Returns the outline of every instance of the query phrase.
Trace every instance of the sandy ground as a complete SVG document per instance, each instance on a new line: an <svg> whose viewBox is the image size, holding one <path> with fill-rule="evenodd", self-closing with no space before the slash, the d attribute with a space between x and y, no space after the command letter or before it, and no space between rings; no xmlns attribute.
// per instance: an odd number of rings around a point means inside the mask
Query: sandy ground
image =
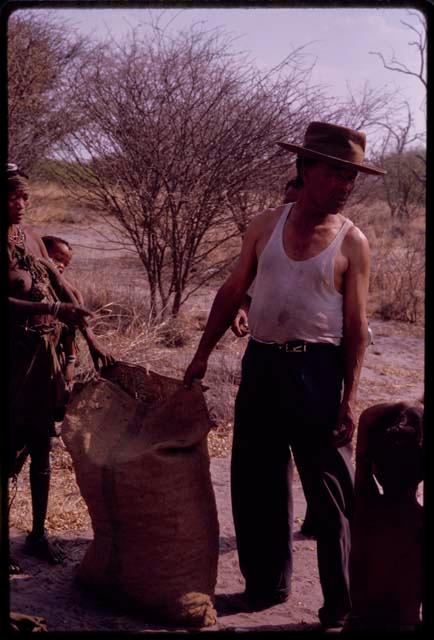
<svg viewBox="0 0 434 640"><path fill-rule="evenodd" d="M316 563L316 544L314 540L303 537L299 532L305 509L305 502L299 480L295 480L295 519L293 592L287 602L260 612L244 612L240 596L244 588L244 581L239 570L230 502L229 483L229 458L214 458L211 462L211 473L216 496L220 527L220 549L216 595L218 622L210 631L227 630L310 630L318 627L316 612L321 605L321 598ZM127 615L115 610L79 587L74 579L76 569L92 536L92 531L78 534L73 531L63 533L57 537L64 545L68 558L63 566L50 567L21 553L25 534L17 529L11 529L10 538L12 551L25 573L11 578L11 609L25 613L45 617L49 631L123 631L146 632L170 629L148 624L143 617Z"/></svg>
<svg viewBox="0 0 434 640"><path fill-rule="evenodd" d="M211 471L217 502L220 526L220 551L216 601L218 623L210 631L233 630L244 631L286 631L301 630L312 631L318 629L317 611L322 602L317 569L315 540L303 538L299 531L305 511L305 501L297 474L294 481L295 519L293 592L288 601L261 612L244 611L240 596L245 586L239 570L230 503L229 456L211 459ZM24 569L24 574L11 577L11 610L47 618L48 631L131 631L135 632L182 631L186 630L150 625L141 615L133 616L114 610L95 595L81 590L74 580L76 569L92 536L92 530L64 530L54 533L63 543L69 559L63 566L52 567L23 555L21 548L26 534L22 527L15 526L10 533L12 552ZM405 326L389 323L374 322L375 342L367 351L359 392L361 407L365 407L386 400L419 399L423 391L423 336L407 334Z"/></svg>
<svg viewBox="0 0 434 640"><path fill-rule="evenodd" d="M211 473L217 500L220 526L220 550L216 602L218 623L208 631L315 631L318 627L317 611L322 602L317 569L315 540L303 538L299 531L305 511L305 501L297 474L294 481L295 519L293 592L287 602L261 612L249 612L244 609L240 596L245 586L239 570L231 511L229 479L229 456L224 457L214 457L211 461ZM74 579L76 569L93 534L88 526L77 528L51 527L55 536L63 543L68 556L67 562L62 566L52 567L23 555L22 546L26 532L26 522L14 519L10 534L12 552L24 569L24 574L11 577L11 609L21 612L45 617L49 631L108 631L127 632L188 631L184 629L150 625L142 615L131 616L116 610L102 601L94 594L81 590ZM399 323L372 320L371 325L374 330L375 342L367 351L359 391L359 412L369 406L383 401L416 400L422 396L424 373L424 350L423 329ZM71 492L71 500L77 500L78 488ZM23 476L19 480L20 486L29 481Z"/></svg>

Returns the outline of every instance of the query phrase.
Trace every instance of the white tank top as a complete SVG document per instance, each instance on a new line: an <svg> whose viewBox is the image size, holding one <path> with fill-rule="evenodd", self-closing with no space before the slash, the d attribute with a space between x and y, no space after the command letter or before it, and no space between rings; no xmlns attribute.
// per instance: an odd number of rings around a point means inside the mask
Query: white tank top
<svg viewBox="0 0 434 640"><path fill-rule="evenodd" d="M283 231L292 203L284 209L259 259L253 295L248 317L251 336L258 341L281 343L294 340L303 340L309 342L322 342L340 345L343 333L343 296L334 288L334 259L348 230L353 224L349 219L345 219L344 223L330 244L316 256L303 260L293 260L286 254L283 243Z"/></svg>

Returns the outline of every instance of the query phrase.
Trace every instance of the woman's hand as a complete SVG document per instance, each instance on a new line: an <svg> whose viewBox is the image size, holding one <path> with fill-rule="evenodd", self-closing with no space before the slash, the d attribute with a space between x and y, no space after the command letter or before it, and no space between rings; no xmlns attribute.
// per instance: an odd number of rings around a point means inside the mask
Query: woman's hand
<svg viewBox="0 0 434 640"><path fill-rule="evenodd" d="M103 349L94 338L89 344L89 348L90 354L92 358L95 369L98 371L103 368L113 365L116 361L112 354Z"/></svg>
<svg viewBox="0 0 434 640"><path fill-rule="evenodd" d="M87 317L92 316L92 312L84 307L80 306L70 303L62 302L58 310L57 315L58 319L69 326L76 327L74 326L83 327L87 325L86 320Z"/></svg>

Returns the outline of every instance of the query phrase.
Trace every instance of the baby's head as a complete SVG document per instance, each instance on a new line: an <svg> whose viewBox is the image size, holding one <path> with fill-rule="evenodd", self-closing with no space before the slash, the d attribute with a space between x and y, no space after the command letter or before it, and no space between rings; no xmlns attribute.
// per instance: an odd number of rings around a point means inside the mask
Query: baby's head
<svg viewBox="0 0 434 640"><path fill-rule="evenodd" d="M72 247L67 241L61 238L53 236L43 236L42 238L50 258L57 268L60 273L63 273L64 269L70 264L72 257Z"/></svg>
<svg viewBox="0 0 434 640"><path fill-rule="evenodd" d="M375 429L371 433L369 437L369 451L373 466L373 471L378 481L382 485L385 495L399 495L403 493L415 491L419 483L423 478L422 450L423 436L423 407L419 405L414 405L399 403L393 413L389 413L379 419Z"/></svg>

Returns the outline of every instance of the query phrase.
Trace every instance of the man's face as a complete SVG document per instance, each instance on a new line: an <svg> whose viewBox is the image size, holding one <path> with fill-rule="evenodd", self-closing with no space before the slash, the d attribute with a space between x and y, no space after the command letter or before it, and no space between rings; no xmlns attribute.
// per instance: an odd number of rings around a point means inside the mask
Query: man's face
<svg viewBox="0 0 434 640"><path fill-rule="evenodd" d="M28 203L29 197L29 192L22 190L15 191L9 192L8 197L8 219L9 225L15 224L19 224L22 222L25 212L26 207Z"/></svg>
<svg viewBox="0 0 434 640"><path fill-rule="evenodd" d="M284 204L294 202L297 200L299 193L299 189L297 189L294 185L290 185L286 190L284 196Z"/></svg>
<svg viewBox="0 0 434 640"><path fill-rule="evenodd" d="M322 161L318 161L313 165L304 169L303 178L305 188L305 192L316 207L323 210L328 213L338 213L345 205L354 187L355 181L358 173L356 169L346 167L342 165Z"/></svg>

